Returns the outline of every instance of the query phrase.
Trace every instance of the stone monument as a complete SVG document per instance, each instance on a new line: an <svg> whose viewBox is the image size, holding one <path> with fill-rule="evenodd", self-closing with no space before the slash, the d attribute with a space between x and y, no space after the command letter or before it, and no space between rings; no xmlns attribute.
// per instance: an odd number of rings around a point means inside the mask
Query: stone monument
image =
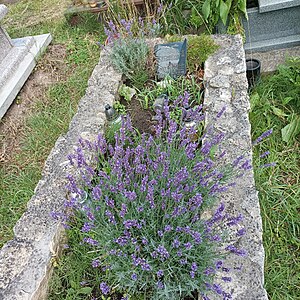
<svg viewBox="0 0 300 300"><path fill-rule="evenodd" d="M245 29L246 42L244 46L246 52L260 52L291 47L300 46L300 0L258 0L258 7L247 9L248 20L244 19L243 21L243 25Z"/></svg>
<svg viewBox="0 0 300 300"><path fill-rule="evenodd" d="M0 121L10 106L23 85L26 81L36 64L36 59L47 46L48 46L52 39L50 34L46 34L15 39L11 39L5 30L2 28L0 24ZM0 22L4 17L7 13L8 9L5 5L0 4Z"/></svg>

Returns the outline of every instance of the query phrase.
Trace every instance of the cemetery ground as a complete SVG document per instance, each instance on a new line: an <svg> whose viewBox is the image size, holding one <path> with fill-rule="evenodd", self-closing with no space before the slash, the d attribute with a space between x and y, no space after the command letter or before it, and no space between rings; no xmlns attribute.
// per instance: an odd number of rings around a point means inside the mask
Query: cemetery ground
<svg viewBox="0 0 300 300"><path fill-rule="evenodd" d="M77 26L72 27L66 23L63 14L66 4L62 1L54 0L48 8L43 1L32 1L26 0L9 6L9 13L3 24L12 38L49 32L53 35L53 41L44 54L7 115L1 122L0 129L0 166L0 247L12 237L12 228L26 208L26 204L32 195L39 178L45 160L59 135L67 130L69 122L76 110L77 103L84 94L88 79L99 58L99 49L95 42L102 40L102 28L93 15L85 15ZM280 108L286 114L292 113L290 109L285 108L273 95L271 90L266 90L260 104L253 106L253 97L250 116L254 138L269 128L274 127L274 133L264 145L265 149L271 151L271 161L277 161L277 167L269 169L260 169L256 167L261 164L258 152L254 155L257 188L259 192L264 231L264 245L266 254L265 267L265 285L271 300L282 299L293 300L298 298L300 268L299 259L300 246L299 203L300 194L299 179L299 164L300 158L299 140L295 139L288 144L282 141L281 130L286 124L288 117L279 114L272 107ZM266 84L265 89L271 89Z"/></svg>

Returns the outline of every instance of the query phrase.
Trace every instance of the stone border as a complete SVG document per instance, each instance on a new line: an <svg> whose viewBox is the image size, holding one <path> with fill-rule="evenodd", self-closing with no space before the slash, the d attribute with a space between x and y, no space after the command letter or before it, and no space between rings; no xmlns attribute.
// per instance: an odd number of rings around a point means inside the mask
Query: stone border
<svg viewBox="0 0 300 300"><path fill-rule="evenodd" d="M214 36L215 42L220 45L219 50L205 62L205 103L207 107L206 126L210 125L211 121L216 119L217 115L225 105L227 111L213 124L216 131L225 133L225 140L222 144L222 151L226 150L225 161L232 162L239 156L249 152L252 160L251 127L248 116L250 108L249 97L247 93L248 83L245 75L246 69L242 38L238 36ZM239 248L246 249L247 257L239 257L233 254L227 257L224 266L231 269L230 275L225 272L217 274L217 283L221 283L220 277L231 275L232 282L226 284L227 292L232 293L232 299L239 300L267 300L267 294L263 287L264 281L264 251L262 241L262 223L259 204L258 194L255 188L253 169L247 171L243 177L236 179L236 186L221 195L220 199L225 205L226 210L230 215L243 215L243 225L247 231L245 236L238 238L234 235L229 235L230 243ZM213 294L210 299L218 299Z"/></svg>
<svg viewBox="0 0 300 300"><path fill-rule="evenodd" d="M95 68L89 81L86 93L79 103L78 110L71 122L68 133L58 139L47 160L42 174L42 178L35 189L35 193L27 205L27 210L14 227L14 239L3 246L0 252L0 299L11 300L35 300L46 299L48 280L51 275L53 258L59 253L61 248L62 230L61 226L50 217L51 212L62 208L66 195L65 178L68 173L74 173L73 169L68 164L67 155L75 150L79 137L92 140L102 131L105 123L104 107L105 103L113 103L122 76L116 72L108 62L108 54L103 50L99 62Z"/></svg>
<svg viewBox="0 0 300 300"><path fill-rule="evenodd" d="M11 300L35 300L46 299L48 282L51 275L53 258L60 253L63 235L63 231L59 224L51 218L50 212L60 209L63 205L66 194L65 186L66 182L65 177L68 173L76 175L65 157L76 148L79 137L92 140L102 131L105 123L104 104L108 103L112 105L122 76L116 72L109 63L107 52L102 51L99 63L95 68L89 81L86 94L79 103L78 111L72 120L67 134L58 139L45 164L41 179L36 187L34 195L28 204L28 209L14 227L14 239L6 244L0 251L0 299ZM207 120L212 119L225 103L227 109L219 124L218 130L228 129L230 135L228 142L232 144L228 150L228 157L236 156L236 148L245 149L250 145L250 126L247 114L249 106L245 73L245 58L240 37L219 36L214 39L222 46L205 64L206 95L205 100L208 110ZM235 299L246 300L266 300L267 296L263 286L263 251L261 235L262 231L260 214L257 193L254 187L253 172L245 180L245 176L238 184L239 189L227 193L224 198L229 205L230 213L241 212L246 216L244 223L248 230L246 238L235 242L248 250L249 255L246 261L246 267L240 272L235 272L231 288ZM233 267L240 266L235 257L228 260L228 264Z"/></svg>

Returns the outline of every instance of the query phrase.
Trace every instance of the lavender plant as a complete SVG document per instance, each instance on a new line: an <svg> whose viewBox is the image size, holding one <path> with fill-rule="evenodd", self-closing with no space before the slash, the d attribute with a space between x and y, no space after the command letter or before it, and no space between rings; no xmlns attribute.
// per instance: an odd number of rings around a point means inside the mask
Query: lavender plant
<svg viewBox="0 0 300 300"><path fill-rule="evenodd" d="M66 207L71 208L67 215L58 213L67 226L72 226L74 219L81 224L82 243L90 247L89 253L95 253L90 266L98 269L103 279L98 284L103 295L111 295L117 292L124 294L122 299L129 299L132 295L146 299L182 299L198 290L204 298L207 291L214 291L224 299L231 298L219 285L213 283L214 273L222 267L223 256L228 252L243 256L247 253L241 249L237 249L233 244L223 245L224 234L220 233L219 226L224 223L229 227L235 226L242 218L225 215L222 202L211 217L205 220L201 217L205 209L212 205L216 195L234 185L234 180L226 171L216 168L224 153L214 158L212 151L224 138L223 134L213 135L210 128L204 135L196 140L189 138L195 134L195 128L180 127L170 116L170 107L165 105L163 113L158 112L159 121L155 129L155 135L138 135L132 126L129 118L124 118L120 131L116 133L114 144L109 144L101 134L95 143L82 140L75 154L69 155L70 162L80 171L81 180L77 181L70 175L68 187L71 196L66 202ZM231 170L236 170L238 177L249 168L249 161L239 157L231 166ZM202 120L201 107L197 106L189 113L197 120ZM95 156L88 158L83 153L87 150ZM239 230L236 234L243 235L246 229ZM231 277L225 277L224 283L231 281Z"/></svg>
<svg viewBox="0 0 300 300"><path fill-rule="evenodd" d="M146 81L147 81L149 76L146 67L148 57L149 49L144 37L141 35L138 37L134 37L132 30L133 20L128 21L124 20L121 20L122 27L117 27L111 20L108 24L109 28L104 29L107 36L108 43L110 43L112 47L110 55L110 60L112 64L118 71L126 76L126 78L131 80L134 86L141 88Z"/></svg>

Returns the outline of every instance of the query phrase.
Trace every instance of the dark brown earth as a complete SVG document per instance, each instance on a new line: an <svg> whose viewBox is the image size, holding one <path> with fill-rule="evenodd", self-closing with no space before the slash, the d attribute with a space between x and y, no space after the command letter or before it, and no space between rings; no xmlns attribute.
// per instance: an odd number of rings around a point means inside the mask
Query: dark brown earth
<svg viewBox="0 0 300 300"><path fill-rule="evenodd" d="M153 133L153 129L152 131L151 129L155 123L155 122L151 120L155 113L152 109L143 109L139 101L136 97L133 97L133 98L127 106L127 109L131 118L133 126L138 129L140 133L149 133L149 134Z"/></svg>

